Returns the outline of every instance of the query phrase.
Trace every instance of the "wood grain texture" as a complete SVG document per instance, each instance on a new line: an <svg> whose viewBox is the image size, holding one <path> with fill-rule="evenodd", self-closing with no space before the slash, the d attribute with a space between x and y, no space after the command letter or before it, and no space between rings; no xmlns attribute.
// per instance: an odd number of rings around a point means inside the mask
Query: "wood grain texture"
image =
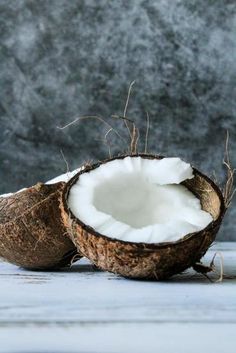
<svg viewBox="0 0 236 353"><path fill-rule="evenodd" d="M224 257L225 271L228 275L235 275L234 279L225 279L223 283L213 284L203 277L191 271L174 277L168 281L162 282L149 282L133 280L128 280L112 274L95 270L87 261L83 260L68 270L54 272L39 272L27 271L5 263L0 263L0 352L64 352L145 352L153 352L159 350L163 352L197 352L211 350L216 353L224 351L228 353L234 352L236 341L235 335L236 325L236 243L219 243L210 249L205 259L206 263L210 261L215 251L221 251Z"/></svg>

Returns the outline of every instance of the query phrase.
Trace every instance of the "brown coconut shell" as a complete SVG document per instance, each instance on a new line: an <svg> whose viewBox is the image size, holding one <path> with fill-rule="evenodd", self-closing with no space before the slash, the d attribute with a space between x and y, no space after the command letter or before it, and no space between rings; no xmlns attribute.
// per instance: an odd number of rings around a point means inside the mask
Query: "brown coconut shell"
<svg viewBox="0 0 236 353"><path fill-rule="evenodd" d="M61 182L50 185L39 183L34 186L4 198L0 196L0 257L9 262L28 269L53 269L62 267L69 264L77 253L76 248L68 236L60 216L59 205L59 200L65 183Z"/></svg>
<svg viewBox="0 0 236 353"><path fill-rule="evenodd" d="M113 158L108 160L94 165L85 169L72 178L66 186L63 192L61 205L62 217L65 225L71 238L76 245L80 253L87 257L99 268L131 278L141 278L163 280L181 272L199 262L200 260L214 240L218 231L225 212L225 206L223 197L221 192L214 182L194 168L194 178L184 181L183 184L200 199L202 209L212 214L213 220L206 228L199 232L192 233L177 241L173 242L146 244L148 243L135 243L109 238L109 234L105 235L101 235L92 228L82 222L73 215L69 208L67 203L68 195L72 186L76 183L81 174L88 173L102 164L117 158ZM149 155L140 155L142 158L159 159L164 157ZM127 156L121 156L120 155L119 160Z"/></svg>

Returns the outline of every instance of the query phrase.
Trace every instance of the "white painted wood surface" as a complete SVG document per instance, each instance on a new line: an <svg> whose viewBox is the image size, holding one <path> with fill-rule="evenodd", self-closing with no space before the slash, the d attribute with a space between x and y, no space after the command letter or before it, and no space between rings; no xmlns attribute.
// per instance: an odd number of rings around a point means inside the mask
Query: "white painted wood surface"
<svg viewBox="0 0 236 353"><path fill-rule="evenodd" d="M235 277L225 280L221 283L210 283L207 279L192 271L175 277L165 282L151 282L128 280L112 274L95 270L87 261L83 260L74 265L71 269L55 272L38 272L26 271L6 263L0 263L0 352L8 353L81 352L93 353L97 352L146 353L153 352L170 353L174 352L189 353L193 352L235 353L236 349L236 243L219 243L210 249L205 259L206 263L210 261L216 251L220 251L224 258L224 273Z"/></svg>

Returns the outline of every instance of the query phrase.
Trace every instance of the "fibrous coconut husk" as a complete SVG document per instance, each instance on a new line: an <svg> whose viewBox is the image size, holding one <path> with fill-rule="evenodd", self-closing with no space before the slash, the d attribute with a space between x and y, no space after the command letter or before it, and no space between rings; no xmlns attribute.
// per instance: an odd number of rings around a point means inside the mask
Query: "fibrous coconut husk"
<svg viewBox="0 0 236 353"><path fill-rule="evenodd" d="M61 220L59 208L59 200L65 183L61 182L50 185L39 183L34 186L7 197L0 197L0 257L9 262L28 269L50 269L59 268L69 264L75 256L77 252L75 247L67 235L66 230Z"/></svg>
<svg viewBox="0 0 236 353"><path fill-rule="evenodd" d="M206 228L201 231L189 234L177 241L173 242L151 244L127 242L120 240L109 238L109 234L105 235L101 235L92 228L82 222L73 215L68 206L67 201L70 189L77 181L81 174L88 173L102 164L117 158L124 158L127 156L120 156L94 165L85 169L72 178L66 186L62 194L61 205L62 218L70 236L77 247L78 251L89 259L99 268L131 278L139 278L163 280L183 271L199 262L200 260L214 240L218 231L226 209L222 193L215 183L206 176L194 169L194 178L184 181L183 184L200 199L202 209L212 214L213 220ZM143 158L147 158L151 159L155 158L159 159L164 157L149 155L138 155Z"/></svg>

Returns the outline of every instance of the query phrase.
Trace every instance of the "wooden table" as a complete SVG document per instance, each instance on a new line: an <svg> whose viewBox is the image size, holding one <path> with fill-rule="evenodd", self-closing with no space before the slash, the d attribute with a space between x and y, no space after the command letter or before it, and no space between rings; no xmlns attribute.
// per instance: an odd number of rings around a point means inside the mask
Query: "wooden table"
<svg viewBox="0 0 236 353"><path fill-rule="evenodd" d="M77 352L92 353L97 352L106 353L119 352L130 353L148 352L172 353L192 353L197 352L236 353L236 279L226 279L221 283L211 283L204 277L191 271L185 274L177 276L166 282L151 282L128 280L112 274L95 270L86 260L82 260L70 269L56 272L38 272L26 271L6 263L0 262L0 352L41 353L48 352L53 353L62 352L66 353ZM210 261L216 251L220 251L224 258L224 270L226 274L236 276L236 243L218 243L207 253L206 262Z"/></svg>

